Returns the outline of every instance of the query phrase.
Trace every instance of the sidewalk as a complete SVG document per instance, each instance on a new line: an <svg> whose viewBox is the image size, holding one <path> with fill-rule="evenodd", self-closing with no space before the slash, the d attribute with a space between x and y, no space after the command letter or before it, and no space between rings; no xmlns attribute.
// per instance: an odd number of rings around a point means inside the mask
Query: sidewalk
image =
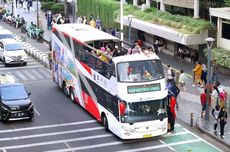
<svg viewBox="0 0 230 152"><path fill-rule="evenodd" d="M197 127L201 132L206 134L229 147L230 147L230 113L229 96L228 99L228 104L227 108L229 116L225 128L225 139L220 139L219 134L215 135L213 132L213 120L211 114L209 114L210 118L210 119L209 123L199 117L201 110L200 97L200 93L203 92L203 89L198 87L192 87L192 70L194 66L191 62L182 61L177 58L170 55L169 55L163 51L163 52L158 55L165 67L168 63L169 64L178 71L182 68L185 72L185 73L189 75L189 79L186 83L187 92L183 92L181 91L178 97L179 109L178 111L177 109L177 119L179 119L187 123L188 124L190 124L190 117L191 113L194 113L194 124L195 122ZM47 29L47 20L45 19L45 15L41 10L40 12L40 17L42 25L44 32L44 39L48 42L50 42L51 38L51 31ZM34 11L29 13L25 12L22 8L17 8L17 12L21 17L22 15L29 24L32 20L35 24L36 22L36 12ZM227 76L223 75L220 75L220 77L221 87L223 87L230 95L230 81ZM10 28L14 31L15 34L20 36L20 32L16 32L20 30ZM29 39L31 38L25 37L27 38L27 42L32 40ZM49 50L44 48L45 49L40 51ZM211 112L212 109L208 110ZM218 128L219 130L219 125Z"/></svg>

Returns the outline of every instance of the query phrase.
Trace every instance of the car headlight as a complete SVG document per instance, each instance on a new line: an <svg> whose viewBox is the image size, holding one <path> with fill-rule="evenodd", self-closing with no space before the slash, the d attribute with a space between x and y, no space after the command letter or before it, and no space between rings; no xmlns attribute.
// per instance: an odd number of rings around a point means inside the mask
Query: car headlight
<svg viewBox="0 0 230 152"><path fill-rule="evenodd" d="M137 132L133 129L122 125L121 128L127 132L132 133Z"/></svg>
<svg viewBox="0 0 230 152"><path fill-rule="evenodd" d="M1 108L6 111L10 111L8 108L3 105L2 104Z"/></svg>

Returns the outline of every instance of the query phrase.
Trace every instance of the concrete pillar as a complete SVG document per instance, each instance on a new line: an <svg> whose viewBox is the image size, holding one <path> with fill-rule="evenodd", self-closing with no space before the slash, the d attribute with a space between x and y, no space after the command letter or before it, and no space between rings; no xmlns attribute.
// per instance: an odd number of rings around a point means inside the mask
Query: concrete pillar
<svg viewBox="0 0 230 152"><path fill-rule="evenodd" d="M220 42L222 31L222 18L219 18L218 16L217 25L217 41L216 39L217 43L217 47L220 47Z"/></svg>
<svg viewBox="0 0 230 152"><path fill-rule="evenodd" d="M161 11L165 11L165 9L164 0L160 0L160 9Z"/></svg>
<svg viewBox="0 0 230 152"><path fill-rule="evenodd" d="M150 0L146 0L146 7L150 8Z"/></svg>
<svg viewBox="0 0 230 152"><path fill-rule="evenodd" d="M194 18L199 18L199 0L194 0Z"/></svg>
<svg viewBox="0 0 230 152"><path fill-rule="evenodd" d="M126 0L120 0L123 2L121 3L126 3Z"/></svg>
<svg viewBox="0 0 230 152"><path fill-rule="evenodd" d="M137 4L138 0L133 0L133 5L136 6L137 6Z"/></svg>

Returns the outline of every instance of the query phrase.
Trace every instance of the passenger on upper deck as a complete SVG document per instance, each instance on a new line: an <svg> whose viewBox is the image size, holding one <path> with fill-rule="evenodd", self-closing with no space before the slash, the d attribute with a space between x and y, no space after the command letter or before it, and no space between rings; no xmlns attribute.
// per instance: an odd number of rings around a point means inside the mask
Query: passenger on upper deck
<svg viewBox="0 0 230 152"><path fill-rule="evenodd" d="M128 49L128 53L127 54L129 55L139 53L143 52L142 51L142 50L139 44L138 45L138 41L136 41L135 40L134 45L132 48Z"/></svg>

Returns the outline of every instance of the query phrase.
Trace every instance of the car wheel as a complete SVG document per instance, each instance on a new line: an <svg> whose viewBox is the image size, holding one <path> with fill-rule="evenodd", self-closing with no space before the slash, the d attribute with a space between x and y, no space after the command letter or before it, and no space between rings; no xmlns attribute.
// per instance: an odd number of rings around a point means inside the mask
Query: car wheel
<svg viewBox="0 0 230 152"><path fill-rule="evenodd" d="M73 90L71 88L70 93L70 98L73 103L75 103L75 95Z"/></svg>
<svg viewBox="0 0 230 152"><path fill-rule="evenodd" d="M62 87L62 89L65 95L68 96L69 96L67 88L65 82L63 82Z"/></svg>
<svg viewBox="0 0 230 152"><path fill-rule="evenodd" d="M27 64L27 62L23 63L24 66L28 65Z"/></svg>
<svg viewBox="0 0 230 152"><path fill-rule="evenodd" d="M108 132L109 130L108 122L107 118L105 114L102 115L102 120L103 126L104 126L106 131Z"/></svg>

